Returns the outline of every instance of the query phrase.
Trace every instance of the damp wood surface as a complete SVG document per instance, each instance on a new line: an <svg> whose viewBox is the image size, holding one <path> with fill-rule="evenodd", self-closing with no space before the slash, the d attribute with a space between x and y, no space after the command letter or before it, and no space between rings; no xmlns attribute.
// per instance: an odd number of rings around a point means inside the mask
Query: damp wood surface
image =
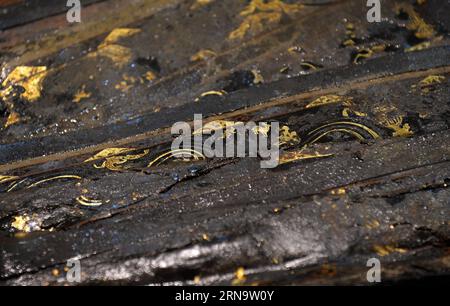
<svg viewBox="0 0 450 306"><path fill-rule="evenodd" d="M383 1L381 23L367 23L365 1L181 0L87 1L80 24L67 25L63 8L49 0L48 9L18 14L24 5L33 6L37 1L0 1L0 243L0 285L66 285L67 260L75 258L81 261L83 285L105 284L255 285L367 284L367 259L380 258L384 283L421 282L448 282L450 273L450 58L448 1ZM190 161L162 161L171 143L170 127L177 121L191 122L197 112L213 127L232 121L281 122L280 165L274 169L262 169L258 158L205 158L194 155Z"/></svg>

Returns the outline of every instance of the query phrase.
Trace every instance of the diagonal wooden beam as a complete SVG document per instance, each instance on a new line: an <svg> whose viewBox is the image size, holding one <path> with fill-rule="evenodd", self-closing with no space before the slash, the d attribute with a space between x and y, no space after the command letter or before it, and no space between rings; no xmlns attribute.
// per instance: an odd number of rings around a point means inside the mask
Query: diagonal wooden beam
<svg viewBox="0 0 450 306"><path fill-rule="evenodd" d="M134 120L90 130L79 131L59 136L50 136L19 143L6 144L0 145L0 171L7 171L52 160L60 160L65 158L98 151L111 146L122 146L148 138L159 133L165 133L174 122L181 121L191 122L194 114L199 113L210 120L223 119L265 108L288 103L317 95L329 94L338 91L364 88L373 84L443 73L450 71L450 47L445 46L412 53L401 53L371 60L361 65L354 65L321 71L313 74L280 81L244 90L238 91L227 96L218 104L209 105L191 103L163 111L164 116L159 113L151 113Z"/></svg>

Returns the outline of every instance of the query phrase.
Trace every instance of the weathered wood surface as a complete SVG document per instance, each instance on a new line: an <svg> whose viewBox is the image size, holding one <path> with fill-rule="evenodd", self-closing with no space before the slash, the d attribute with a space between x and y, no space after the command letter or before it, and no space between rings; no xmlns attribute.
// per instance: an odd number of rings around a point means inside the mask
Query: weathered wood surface
<svg viewBox="0 0 450 306"><path fill-rule="evenodd" d="M12 92L1 97L0 175L14 178L0 185L0 283L7 285L40 284L65 284L64 268L68 259L81 258L83 284L366 284L367 260L375 256L382 261L383 281L446 279L450 272L450 203L449 199L450 169L450 49L448 33L448 2L430 0L420 5L412 1L383 1L383 23L367 23L365 1L331 1L319 6L310 5L282 12L274 22L263 21L260 29L252 29L235 39L231 35L245 19L241 14L249 1L213 1L203 6L194 1L134 1L128 10L121 10L120 3L113 0L87 6L85 23L55 31L56 26L64 23L64 16L54 16L0 32L3 80L19 65L47 67L40 96L32 102L23 97L23 85L12 86ZM192 121L194 113L202 113L206 120L277 120L299 134L301 142L283 148L283 155L298 151L313 130L332 122L349 122L368 128L381 137L358 142L338 131L311 147L309 151L332 155L328 157L296 161L271 169L260 169L259 159L215 159L186 163L176 162L149 168L148 163L172 142L168 129L175 121ZM84 162L95 154L110 147L126 147L143 156L116 169L97 169L103 160ZM123 47L125 58L110 57L104 50L109 44ZM424 38L410 25L415 13L429 33ZM99 207L85 207L76 200L82 195L103 202ZM110 32L119 27L135 30L111 42ZM227 95L196 98L209 90L226 90ZM334 103L310 104L325 96L339 97ZM101 21L94 14L106 6L111 8ZM236 279L235 270L245 267L245 279ZM8 121L13 111L21 118L15 122ZM201 50L210 50L197 59L192 57ZM73 178L44 181L63 175ZM263 76L263 84L257 82L256 76ZM20 229L16 219L25 220Z"/></svg>
<svg viewBox="0 0 450 306"><path fill-rule="evenodd" d="M9 0L5 1L0 1L0 30L11 28L54 15L66 12L68 8L67 1L53 0L40 1L38 0L27 0L23 1L17 0ZM103 0L82 0L83 5L87 5L98 2Z"/></svg>

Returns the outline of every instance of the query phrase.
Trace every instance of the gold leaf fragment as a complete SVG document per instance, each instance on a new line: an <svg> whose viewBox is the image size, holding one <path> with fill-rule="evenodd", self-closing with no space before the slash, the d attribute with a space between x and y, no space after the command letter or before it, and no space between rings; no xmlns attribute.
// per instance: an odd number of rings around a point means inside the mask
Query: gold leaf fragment
<svg viewBox="0 0 450 306"><path fill-rule="evenodd" d="M19 231L28 233L33 231L37 231L41 230L40 225L41 225L41 221L34 217L33 218L33 219L26 215L21 215L23 216L16 216L15 215L14 220L11 224L11 227Z"/></svg>
<svg viewBox="0 0 450 306"><path fill-rule="evenodd" d="M148 71L145 75L145 79L149 81L154 81L157 77L152 71Z"/></svg>
<svg viewBox="0 0 450 306"><path fill-rule="evenodd" d="M342 188L339 188L331 190L331 194L334 195L345 195L346 193L346 189Z"/></svg>
<svg viewBox="0 0 450 306"><path fill-rule="evenodd" d="M380 44L368 48L364 48L360 49L353 60L354 64L359 64L361 59L366 59L372 57L374 54L379 53L385 51L387 46L384 44Z"/></svg>
<svg viewBox="0 0 450 306"><path fill-rule="evenodd" d="M347 47L356 45L355 38L356 40L355 26L354 24L347 21L346 22L346 26L345 24L346 30L345 35L346 33L346 38L344 42L341 44L346 47Z"/></svg>
<svg viewBox="0 0 450 306"><path fill-rule="evenodd" d="M374 53L371 49L367 48L360 50L355 57L353 63L357 64L358 63L360 62L360 58L361 59L365 58L364 59L372 57Z"/></svg>
<svg viewBox="0 0 450 306"><path fill-rule="evenodd" d="M201 282L201 277L198 275L194 277L194 284L199 285Z"/></svg>
<svg viewBox="0 0 450 306"><path fill-rule="evenodd" d="M27 224L27 222L31 219L27 216L18 216L14 217L14 222L12 222L11 226L19 231L30 232L30 228Z"/></svg>
<svg viewBox="0 0 450 306"><path fill-rule="evenodd" d="M0 175L0 184L3 183L4 183L16 180L17 179L19 178L16 176L6 176Z"/></svg>
<svg viewBox="0 0 450 306"><path fill-rule="evenodd" d="M197 98L195 99L195 103L196 102L200 101L201 98L212 95L223 96L227 94L227 92L223 90L218 91L214 90L210 91L208 91L203 93Z"/></svg>
<svg viewBox="0 0 450 306"><path fill-rule="evenodd" d="M115 89L120 90L123 92L126 92L131 88L137 83L143 84L144 83L144 79L142 77L138 77L130 76L126 74L123 74L123 80L119 83L115 85ZM153 81L156 77L156 76L153 72L149 71L145 74L145 78L149 81Z"/></svg>
<svg viewBox="0 0 450 306"><path fill-rule="evenodd" d="M127 92L133 85L128 83L125 81L121 81L120 83L115 85L115 89L119 90L123 92Z"/></svg>
<svg viewBox="0 0 450 306"><path fill-rule="evenodd" d="M349 99L343 102L344 107L345 106L342 112L343 117L350 117L350 114L353 114L359 117L367 117L367 113L361 112L355 109L355 105L353 103L352 99Z"/></svg>
<svg viewBox="0 0 450 306"><path fill-rule="evenodd" d="M16 111L15 113L14 111L10 113L7 119L5 124L5 128L6 128L19 122L20 122L20 116Z"/></svg>
<svg viewBox="0 0 450 306"><path fill-rule="evenodd" d="M398 116L392 119L387 119L383 124L388 128L394 131L393 136L396 137L409 137L413 135L413 133L410 128L410 125L407 123L403 124L403 118L404 117Z"/></svg>
<svg viewBox="0 0 450 306"><path fill-rule="evenodd" d="M445 76L435 75L431 75L429 76L428 76L424 79L420 81L419 85L422 87L426 87L431 86L436 84L440 84L446 79Z"/></svg>
<svg viewBox="0 0 450 306"><path fill-rule="evenodd" d="M279 165L281 165L302 160L303 160L328 157L334 155L332 154L322 154L317 152L311 153L306 153L305 154L304 149L303 149L296 151L292 151L281 154L279 158Z"/></svg>
<svg viewBox="0 0 450 306"><path fill-rule="evenodd" d="M22 98L30 102L34 102L36 100L40 98L42 89L42 84L48 72L46 66L19 66L14 69L2 83L2 85L5 89L0 92L0 97L5 97L9 95L12 91L12 86L20 86L24 88L24 92L20 94Z"/></svg>
<svg viewBox="0 0 450 306"><path fill-rule="evenodd" d="M26 188L29 189L35 187L47 182L56 180L61 179L75 179L79 180L83 179L79 176L75 175L59 175L61 176L57 176L41 180L30 185Z"/></svg>
<svg viewBox="0 0 450 306"><path fill-rule="evenodd" d="M415 31L415 36L420 39L427 39L432 38L435 34L435 32L432 26L428 24L415 12L410 17L412 18L410 24L406 27L409 29Z"/></svg>
<svg viewBox="0 0 450 306"><path fill-rule="evenodd" d="M232 121L220 120L216 120L207 123L201 128L193 132L193 135L208 134L212 133L214 131L221 130L225 130L225 137L227 136L235 133L235 127L239 124L243 124Z"/></svg>
<svg viewBox="0 0 450 306"><path fill-rule="evenodd" d="M132 53L130 49L131 48L126 47L116 44L113 44L109 45L104 45L100 47L99 48L97 52L99 55L110 58L117 66L122 66L130 61L132 57Z"/></svg>
<svg viewBox="0 0 450 306"><path fill-rule="evenodd" d="M80 204L84 206L93 207L97 207L103 205L103 203L101 200L91 199L84 196L80 196L76 198L76 201Z"/></svg>
<svg viewBox="0 0 450 306"><path fill-rule="evenodd" d="M140 29L126 28L117 28L112 31L98 47L96 52L91 53L90 56L96 56L98 55L110 58L116 65L120 67L127 63L131 60L132 56L132 52L130 48L121 45L117 43L121 38L131 36L136 34L140 32Z"/></svg>
<svg viewBox="0 0 450 306"><path fill-rule="evenodd" d="M91 97L91 93L85 91L85 85L82 85L82 88L80 89L76 92L72 101L76 103L78 103L83 99L85 99Z"/></svg>
<svg viewBox="0 0 450 306"><path fill-rule="evenodd" d="M191 56L190 61L194 62L199 61L206 60L217 56L217 55L214 51L210 50L201 50L195 54Z"/></svg>
<svg viewBox="0 0 450 306"><path fill-rule="evenodd" d="M302 47L298 46L292 46L290 47L286 50L290 53L296 55L294 54L301 53L303 51Z"/></svg>
<svg viewBox="0 0 450 306"><path fill-rule="evenodd" d="M390 245L384 245L386 246L380 245L376 245L373 247L375 252L380 256L385 256L389 255L393 253L400 253L402 254L407 252L407 250L402 248L398 248Z"/></svg>
<svg viewBox="0 0 450 306"><path fill-rule="evenodd" d="M289 127L287 126L282 126L280 130L280 134L279 143L280 146L286 144L291 143L293 144L298 143L300 142L300 138L298 136L297 132L293 131L291 132Z"/></svg>
<svg viewBox="0 0 450 306"><path fill-rule="evenodd" d="M426 94L433 90L435 85L440 84L446 79L445 76L435 75L429 75L418 83L417 85L412 85L411 87L414 91L418 86L422 94Z"/></svg>
<svg viewBox="0 0 450 306"><path fill-rule="evenodd" d="M245 271L243 267L242 267L238 268L238 269L235 274L237 279L240 280L244 280L245 278Z"/></svg>
<svg viewBox="0 0 450 306"><path fill-rule="evenodd" d="M108 157L106 159L100 166L94 165L95 168L100 169L105 168L111 171L122 171L123 169L117 166L127 163L128 161L135 160L139 159L147 155L150 151L151 150L144 150L142 154L129 155L121 156L123 155Z"/></svg>
<svg viewBox="0 0 450 306"><path fill-rule="evenodd" d="M246 278L245 273L245 269L243 267L239 267L235 272L235 277L232 282L232 285L239 285L245 282Z"/></svg>
<svg viewBox="0 0 450 306"><path fill-rule="evenodd" d="M316 143L321 139L329 134L334 133L342 133L350 135L361 141L367 140L367 136L364 135L366 132L369 133L371 138L376 139L380 138L380 135L368 126L356 122L348 121L338 121L326 124L325 124L309 132L310 138L306 145L310 145Z"/></svg>
<svg viewBox="0 0 450 306"><path fill-rule="evenodd" d="M343 109L342 113L343 117L350 117L350 113L352 113L359 117L367 117L367 114L363 112L358 112L360 111L353 110L350 108L347 107Z"/></svg>
<svg viewBox="0 0 450 306"><path fill-rule="evenodd" d="M354 40L353 39L349 39L345 41L344 40L343 45L347 47L348 46L354 46L356 44Z"/></svg>
<svg viewBox="0 0 450 306"><path fill-rule="evenodd" d="M429 39L435 36L436 33L432 26L426 23L414 9L412 6L404 3L400 3L402 4L397 4L395 8L398 13L402 12L406 12L409 16L409 21L407 25L407 29L414 32L415 36L420 39Z"/></svg>
<svg viewBox="0 0 450 306"><path fill-rule="evenodd" d="M102 45L109 44L113 44L117 42L122 38L132 36L142 31L140 29L130 28L117 28L112 30L110 34L106 37L102 44Z"/></svg>
<svg viewBox="0 0 450 306"><path fill-rule="evenodd" d="M303 60L300 64L301 67L305 69L317 70L318 68L317 66L310 62L304 61Z"/></svg>
<svg viewBox="0 0 450 306"><path fill-rule="evenodd" d="M378 228L380 225L379 221L375 220L370 220L372 221L369 221L365 224L366 228L371 229Z"/></svg>
<svg viewBox="0 0 450 306"><path fill-rule="evenodd" d="M117 155L128 152L136 149L132 148L108 148L101 151L92 157L84 161L85 163L88 162L101 159L112 156Z"/></svg>
<svg viewBox="0 0 450 306"><path fill-rule="evenodd" d="M191 5L190 10L195 10L201 7L209 4L213 2L215 0L195 0L195 2Z"/></svg>
<svg viewBox="0 0 450 306"><path fill-rule="evenodd" d="M407 52L413 52L423 50L429 48L431 44L431 42L427 41L420 43L406 49L404 50Z"/></svg>
<svg viewBox="0 0 450 306"><path fill-rule="evenodd" d="M246 34L250 30L255 33L261 32L264 28L263 23L273 24L280 21L283 14L291 16L299 11L303 6L299 4L286 4L279 0L252 0L248 6L240 13L241 16L245 16L245 18L238 28L231 32L228 37L231 40L244 38Z"/></svg>
<svg viewBox="0 0 450 306"><path fill-rule="evenodd" d="M325 95L327 96L322 96L309 103L306 107L307 109L321 106L325 105L332 104L340 103L344 101L343 97L336 95Z"/></svg>
<svg viewBox="0 0 450 306"><path fill-rule="evenodd" d="M205 157L202 153L192 149L179 149L177 150L172 150L168 152L162 154L157 157L149 163L147 167L158 166L163 163L171 159L177 159L182 158L183 161L190 161L191 159L196 160L200 160L205 159Z"/></svg>
<svg viewBox="0 0 450 306"><path fill-rule="evenodd" d="M264 79L263 77L259 71L255 69L251 70L251 71L254 76L254 78L253 83L255 84L259 84L264 83Z"/></svg>

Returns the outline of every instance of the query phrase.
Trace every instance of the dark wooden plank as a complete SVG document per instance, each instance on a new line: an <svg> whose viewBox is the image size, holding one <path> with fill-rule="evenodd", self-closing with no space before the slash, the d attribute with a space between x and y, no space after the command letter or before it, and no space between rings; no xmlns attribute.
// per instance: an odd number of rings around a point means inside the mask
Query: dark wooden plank
<svg viewBox="0 0 450 306"><path fill-rule="evenodd" d="M279 81L266 86L264 85L231 93L215 104L206 104L194 103L164 110L164 117L159 113L151 113L128 122L97 128L91 134L87 130L54 137L49 137L12 144L5 144L0 147L0 163L5 164L26 159L89 147L104 142L110 142L122 145L128 143L126 139L134 135L144 134L141 138L145 137L145 132L153 131L159 128L169 128L174 122L183 121L191 121L195 113L202 113L205 118L214 115L257 106L266 101L294 96L293 101L300 93L312 91L320 87L323 92L330 92L341 90L346 86L352 88L352 84L357 87L359 82L367 82L384 77L390 78L394 74L402 75L412 72L426 70L421 73L424 77L434 72L426 71L434 68L444 68L440 72L447 72L450 56L450 47L445 46L440 48L430 49L424 51L404 54L396 54L369 61L361 65L345 67L321 71L310 75ZM122 143L119 139L125 139Z"/></svg>
<svg viewBox="0 0 450 306"><path fill-rule="evenodd" d="M448 247L448 189L445 185L449 165L448 130L431 136L380 142L369 146L352 144L350 150L340 150L336 157L307 163L301 162L276 171L261 170L255 160L242 160L180 184L163 196L158 194L162 186L170 181L171 168L151 174L113 174L95 182L85 182L74 190L71 183L39 190L33 197L30 213L34 210L41 217L56 218L57 212L68 213L77 208L70 203L77 191L86 188L100 197L111 198L110 206L121 198L129 200L133 191L144 196L130 207L99 209L92 222L62 231L35 233L20 239L21 243L17 243L17 238L2 237L2 261L7 264L0 271L5 283L54 284L59 279L50 273L53 268L62 269L67 259L79 256L85 273L84 283L146 283L175 281L190 282L197 275L202 275L207 283L230 282L235 268L242 266L248 268L253 281L269 281L272 272L318 266L327 262L336 262L345 256L345 262L358 262L376 255L377 246L392 245L403 251L393 251L382 259L383 263L412 260L421 254L438 258L440 253L438 243ZM30 193L19 192L5 199L1 207L9 207L11 202L24 203L19 197L30 197ZM399 182L403 171L403 180L410 181L406 195ZM334 195L329 191L345 187L346 194ZM444 274L448 267L441 263L433 268ZM111 189L122 189L116 200L112 198ZM355 157L353 151L360 151L363 161ZM50 249L58 249L57 253L44 251ZM392 172L398 175L393 183ZM201 239L206 233L209 241ZM122 180L134 182L139 185L126 183ZM356 183L364 183L363 189ZM275 258L280 264L272 263Z"/></svg>

